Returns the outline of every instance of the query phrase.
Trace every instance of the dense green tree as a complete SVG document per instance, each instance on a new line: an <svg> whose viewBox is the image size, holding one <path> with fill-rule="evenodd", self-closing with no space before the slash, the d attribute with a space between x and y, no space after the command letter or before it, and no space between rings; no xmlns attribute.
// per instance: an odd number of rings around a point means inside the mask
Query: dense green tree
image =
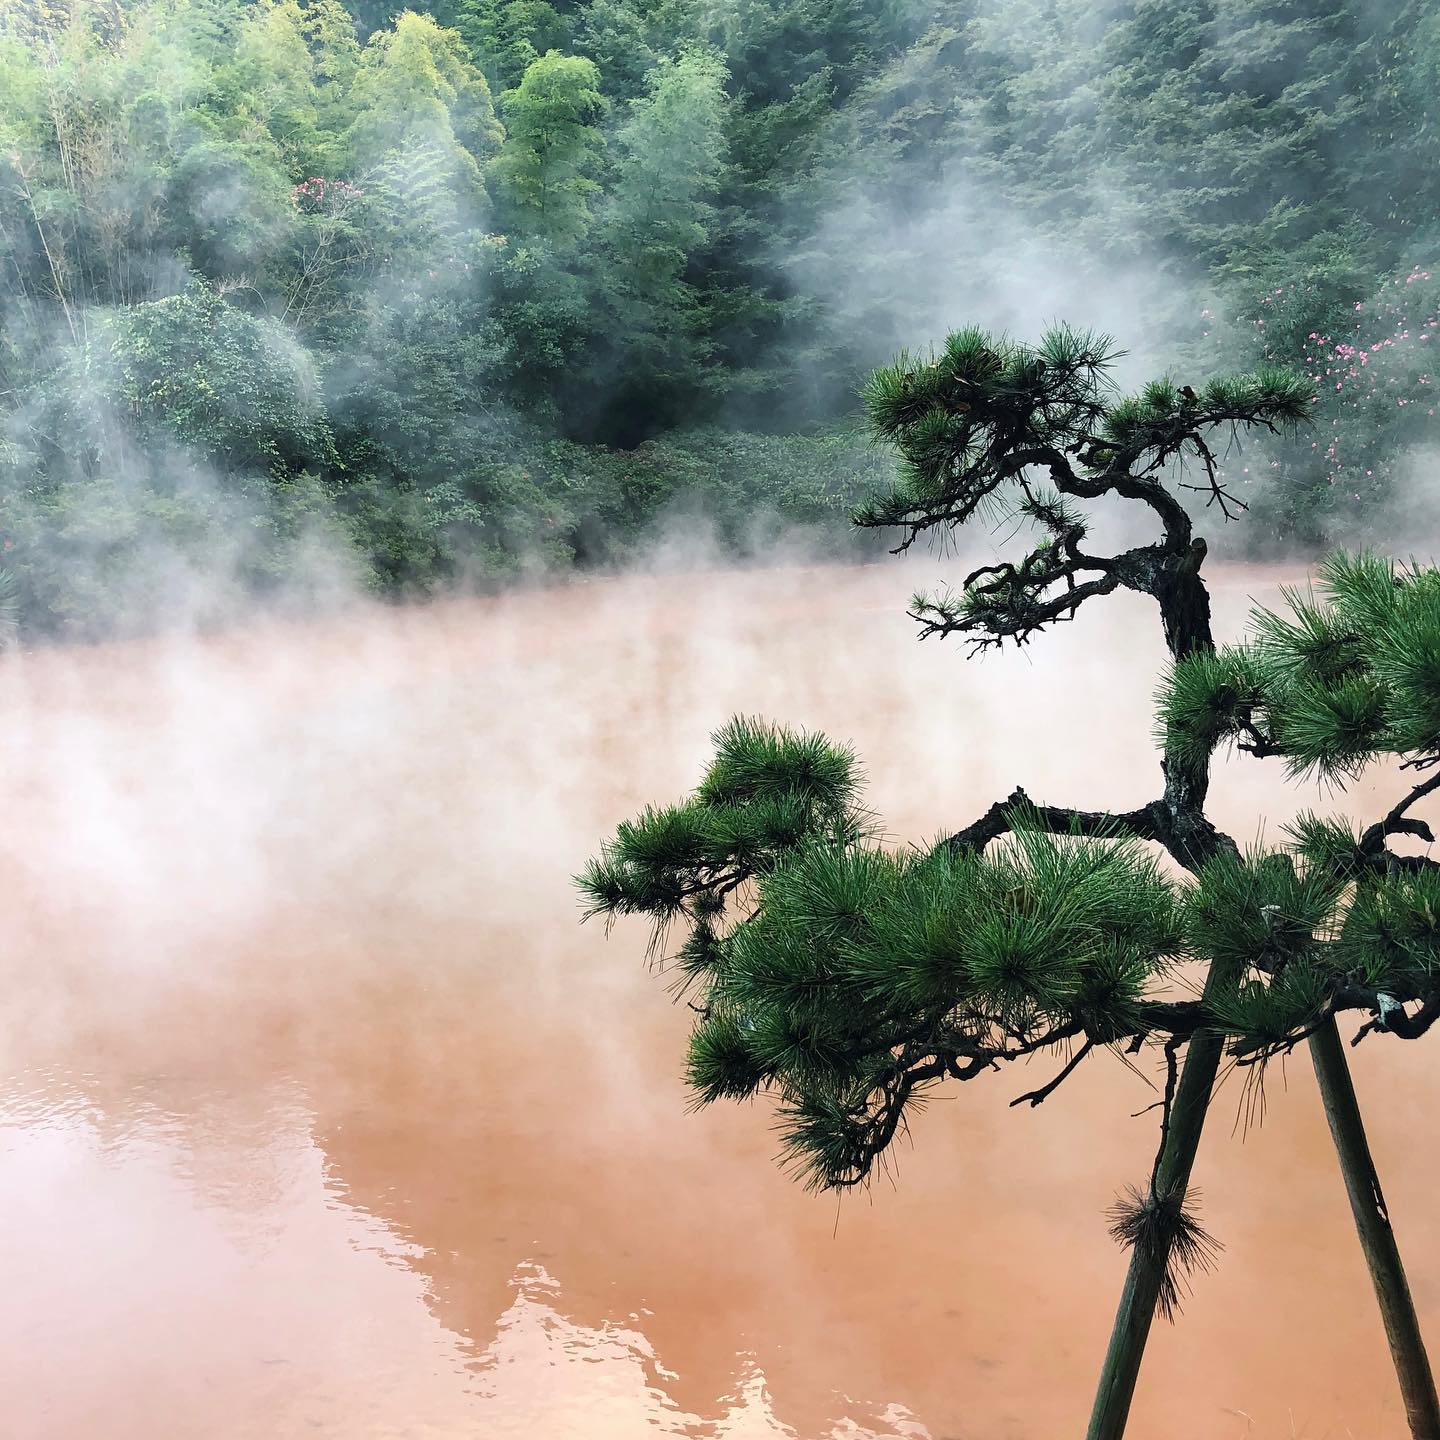
<svg viewBox="0 0 1440 1440"><path fill-rule="evenodd" d="M1360 16L1340 6L1325 13L1296 0L1192 0L1179 6L1140 5L1104 39L1110 64L1101 102L1109 140L1120 145L1140 222L1211 264L1237 263L1252 249L1276 249L1305 240L1349 202L1335 193L1334 155L1368 59Z"/></svg>
<svg viewBox="0 0 1440 1440"><path fill-rule="evenodd" d="M724 62L711 53L691 50L673 62L663 61L650 76L648 95L632 103L628 118L616 135L615 175L601 233L602 262L597 272L597 295L605 314L600 360L611 417L600 426L630 443L672 419L687 399L692 407L704 356L703 315L695 287L685 279L688 264L707 245L725 146Z"/></svg>
<svg viewBox="0 0 1440 1440"><path fill-rule="evenodd" d="M459 480L494 456L503 431L494 414L499 371L505 360L505 343L483 301L490 247L480 240L465 262L435 273L396 275L393 285L368 296L352 339L353 355L345 369L332 378L330 403L347 476L366 475L395 492L425 491L444 480Z"/></svg>
<svg viewBox="0 0 1440 1440"><path fill-rule="evenodd" d="M288 330L268 318L247 315L209 287L197 283L183 294L147 303L109 317L86 363L115 404L127 410L145 430L163 433L228 472L269 474L278 478L331 460L333 450L316 365Z"/></svg>
<svg viewBox="0 0 1440 1440"><path fill-rule="evenodd" d="M333 176L343 167L345 154L344 138L353 118L352 93L362 54L353 17L338 0L307 0L302 9L301 27L311 58L311 70L317 126L321 136L315 164L321 176Z"/></svg>
<svg viewBox="0 0 1440 1440"><path fill-rule="evenodd" d="M42 298L58 306L72 339L80 333L77 311L93 300L122 303L147 298L166 235L162 204L175 180L168 172L190 136L174 134L175 109L197 98L207 73L186 74L181 49L165 36L157 15L145 14L118 32L108 7L81 5L54 16L19 9L5 12L0 31L0 164L5 171L0 197L0 243L5 249L10 289L22 305ZM239 247L270 226L269 197L258 196L255 228L231 238ZM174 68L181 72L176 85L155 89L156 79Z"/></svg>
<svg viewBox="0 0 1440 1440"><path fill-rule="evenodd" d="M287 169L308 174L325 165L328 159L319 121L319 91L307 28L307 17L297 0L259 0L248 10L240 27L234 66L225 78L239 110L258 121L279 148Z"/></svg>
<svg viewBox="0 0 1440 1440"><path fill-rule="evenodd" d="M357 114L350 136L360 166L390 163L394 174L403 175L419 157L433 156L445 165L456 186L466 198L483 199L482 167L498 150L503 136L484 75L472 63L457 33L442 28L428 16L406 11L397 18L394 28L372 34L361 57L353 88Z"/></svg>
<svg viewBox="0 0 1440 1440"><path fill-rule="evenodd" d="M731 0L699 7L679 0L449 0L428 14L325 0L0 0L0 445L9 485L24 488L36 421L77 374L75 358L118 310L178 296L197 277L226 294L230 307L284 323L328 375L342 376L411 349L399 307L445 293L489 354L479 405L506 412L533 443L635 444L673 432L674 495L644 488L659 509L696 486L713 497L721 468L699 483L692 431L723 414L742 451L756 431L815 440L850 426L862 377L896 349L935 339L954 313L985 303L1026 322L1052 284L1058 304L1093 295L1097 322L1119 307L1138 313L1141 343L1165 341L1197 377L1273 360L1343 384L1322 394L1313 449L1253 447L1226 462L1225 481L1266 517L1253 542L1293 548L1394 535L1415 465L1437 436L1427 389L1432 273L1440 204L1433 92L1440 42L1432 5L1212 0L1102 7L988 0ZM378 441L376 469L317 491L427 493L429 472L401 473ZM437 374L472 374L471 338L444 326ZM461 466L486 463L482 434L462 423L447 431L478 448ZM506 88L507 141L496 117L491 84ZM534 465L566 499L562 474ZM602 449L582 469L611 473Z"/></svg>
<svg viewBox="0 0 1440 1440"><path fill-rule="evenodd" d="M657 26L655 15L646 12L653 7L638 6L631 0L592 0L580 14L575 43L577 50L596 62L608 97L623 100L634 98L644 91L645 78L659 61L656 45L671 44L693 38L682 25Z"/></svg>
<svg viewBox="0 0 1440 1440"><path fill-rule="evenodd" d="M516 88L530 65L549 50L569 48L570 20L546 0L461 0L453 23L494 88L500 91Z"/></svg>
<svg viewBox="0 0 1440 1440"><path fill-rule="evenodd" d="M592 199L601 189L594 177L604 141L598 124L605 110L593 61L552 51L529 64L518 87L501 97L508 135L491 169L506 217L524 236L566 251L584 234L590 220Z"/></svg>
<svg viewBox="0 0 1440 1440"><path fill-rule="evenodd" d="M550 52L530 64L519 86L501 97L508 128L506 141L490 172L508 242L494 274L496 315L509 343L513 392L522 410L565 432L575 428L564 410L573 394L595 327L583 274L582 244L592 227L592 208L601 191L598 175L605 143L601 124L605 111L598 72L590 59Z"/></svg>

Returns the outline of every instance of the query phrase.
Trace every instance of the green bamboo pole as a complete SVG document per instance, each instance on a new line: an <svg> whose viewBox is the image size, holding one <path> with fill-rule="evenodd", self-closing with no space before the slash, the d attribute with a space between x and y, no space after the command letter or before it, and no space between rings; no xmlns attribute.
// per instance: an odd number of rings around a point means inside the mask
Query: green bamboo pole
<svg viewBox="0 0 1440 1440"><path fill-rule="evenodd" d="M1129 1268L1107 1350L1086 1440L1119 1440L1123 1436L1146 1343L1169 1260L1168 1251L1137 1246L1132 1250ZM1160 1196L1183 1195L1187 1189L1224 1046L1224 1035L1200 1030L1191 1041L1176 1089L1167 1137L1154 1178L1154 1192ZM1227 978L1217 977L1213 967L1205 990Z"/></svg>
<svg viewBox="0 0 1440 1440"><path fill-rule="evenodd" d="M1340 1164L1354 1220L1381 1312L1413 1440L1440 1440L1440 1403L1417 1317L1369 1146L1344 1050L1332 1016L1312 1035L1309 1045L1324 1108Z"/></svg>

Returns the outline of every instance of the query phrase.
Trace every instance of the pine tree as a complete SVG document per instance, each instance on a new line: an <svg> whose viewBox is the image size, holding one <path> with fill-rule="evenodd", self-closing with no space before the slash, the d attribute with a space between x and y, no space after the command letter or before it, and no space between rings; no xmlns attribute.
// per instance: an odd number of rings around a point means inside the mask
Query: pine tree
<svg viewBox="0 0 1440 1440"><path fill-rule="evenodd" d="M1381 754L1405 754L1421 769L1440 763L1440 573L1395 578L1377 562L1336 561L1327 575L1327 611L1297 600L1294 618L1259 617L1251 645L1217 651L1202 570L1207 551L1176 488L1192 484L1225 515L1239 512L1217 469L1211 439L1234 429L1285 432L1306 419L1315 395L1309 382L1277 369L1211 381L1198 390L1162 378L1132 397L1115 394L1105 375L1115 352L1106 338L1057 328L1033 348L973 330L952 334L939 355L906 357L873 375L865 396L873 431L899 450L901 479L856 517L862 526L899 528L899 549L988 515L1019 522L1039 537L1024 558L977 569L956 593L917 596L912 611L924 635L961 635L976 650L1026 642L1122 587L1154 598L1173 663L1158 701L1163 787L1155 801L1128 812L1089 812L1033 802L1021 788L936 846L897 853L877 844L860 798L855 757L825 739L739 719L716 736L716 756L693 797L625 823L579 880L593 913L650 916L657 953L675 924L686 932L672 960L697 1012L687 1073L701 1101L775 1094L788 1154L813 1186L865 1184L913 1107L938 1083L985 1075L1014 1060L1073 1045L1054 1079L1014 1101L1042 1104L1096 1048L1157 1049L1168 1073L1151 1175L1115 1208L1113 1232L1133 1253L1089 1432L1092 1440L1121 1435L1154 1310L1173 1316L1190 1272L1213 1264L1215 1248L1189 1203L1191 1172L1222 1057L1251 1068L1309 1039L1352 1196L1369 1156L1344 1061L1332 1039L1337 1012L1363 1011L1368 1028L1418 1036L1440 1015L1430 898L1440 865L1392 853L1389 835L1421 832L1407 807L1440 786L1440 773L1358 838L1307 819L1287 849L1245 855L1205 814L1212 754L1226 740L1338 776ZM1354 1202L1417 1435L1434 1436L1434 1394L1394 1247ZM1112 495L1144 506L1161 531L1159 540L1107 556L1087 550L1084 504ZM1199 1000L1165 999L1163 985L1180 960L1201 962L1206 978ZM1190 876L1181 884L1160 869L1155 846Z"/></svg>

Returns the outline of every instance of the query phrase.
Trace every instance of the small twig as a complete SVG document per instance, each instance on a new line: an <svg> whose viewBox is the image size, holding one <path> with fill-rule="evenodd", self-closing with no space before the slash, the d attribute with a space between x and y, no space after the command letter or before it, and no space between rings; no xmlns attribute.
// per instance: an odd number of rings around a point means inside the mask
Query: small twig
<svg viewBox="0 0 1440 1440"><path fill-rule="evenodd" d="M1440 751L1435 754L1416 757L1401 763L1400 769L1407 769L1424 770L1440 764Z"/></svg>
<svg viewBox="0 0 1440 1440"><path fill-rule="evenodd" d="M1308 1040L1325 1024L1334 1018L1334 1010L1327 1008L1314 1023L1280 1041L1242 1048L1242 1042L1237 1042L1231 1053L1235 1058L1236 1068L1242 1068L1258 1064L1263 1065L1273 1058L1290 1053L1298 1045Z"/></svg>
<svg viewBox="0 0 1440 1440"><path fill-rule="evenodd" d="M1045 1101L1079 1065L1094 1047L1094 1041L1089 1038L1057 1075L1050 1082L1036 1090L1017 1097L1009 1103L1011 1109L1027 1101L1033 1109Z"/></svg>
<svg viewBox="0 0 1440 1440"><path fill-rule="evenodd" d="M1161 1162L1168 1142L1173 1104L1179 1076L1178 1050L1183 1041L1181 1037L1172 1036L1165 1044L1164 1051L1167 1068L1165 1095L1160 1103L1162 1107L1162 1119L1159 1144L1153 1161L1150 1182L1151 1196L1158 1198L1158 1179Z"/></svg>

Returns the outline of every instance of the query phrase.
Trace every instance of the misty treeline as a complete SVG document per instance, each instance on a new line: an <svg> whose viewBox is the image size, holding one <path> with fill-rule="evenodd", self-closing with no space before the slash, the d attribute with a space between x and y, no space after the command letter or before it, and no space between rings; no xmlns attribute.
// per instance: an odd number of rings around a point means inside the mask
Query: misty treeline
<svg viewBox="0 0 1440 1440"><path fill-rule="evenodd" d="M754 546L758 530L800 523L835 550L858 543L844 517L889 471L855 424L859 380L896 350L942 338L957 303L999 325L1032 323L1021 299L1043 275L1056 297L1092 294L1126 329L1160 337L1188 378L1278 360L1319 380L1316 424L1297 447L1227 454L1228 483L1267 517L1250 535L1301 548L1391 524L1417 450L1436 437L1428 359L1440 298L1429 264L1440 229L1440 16L1427 4L1156 0L1114 5L1033 0L444 0L427 14L331 0L0 0L0 589L29 629L96 633L140 599L150 609L225 579L237 594L322 582L409 593L536 568L614 562L677 515L704 514L725 546Z"/></svg>

